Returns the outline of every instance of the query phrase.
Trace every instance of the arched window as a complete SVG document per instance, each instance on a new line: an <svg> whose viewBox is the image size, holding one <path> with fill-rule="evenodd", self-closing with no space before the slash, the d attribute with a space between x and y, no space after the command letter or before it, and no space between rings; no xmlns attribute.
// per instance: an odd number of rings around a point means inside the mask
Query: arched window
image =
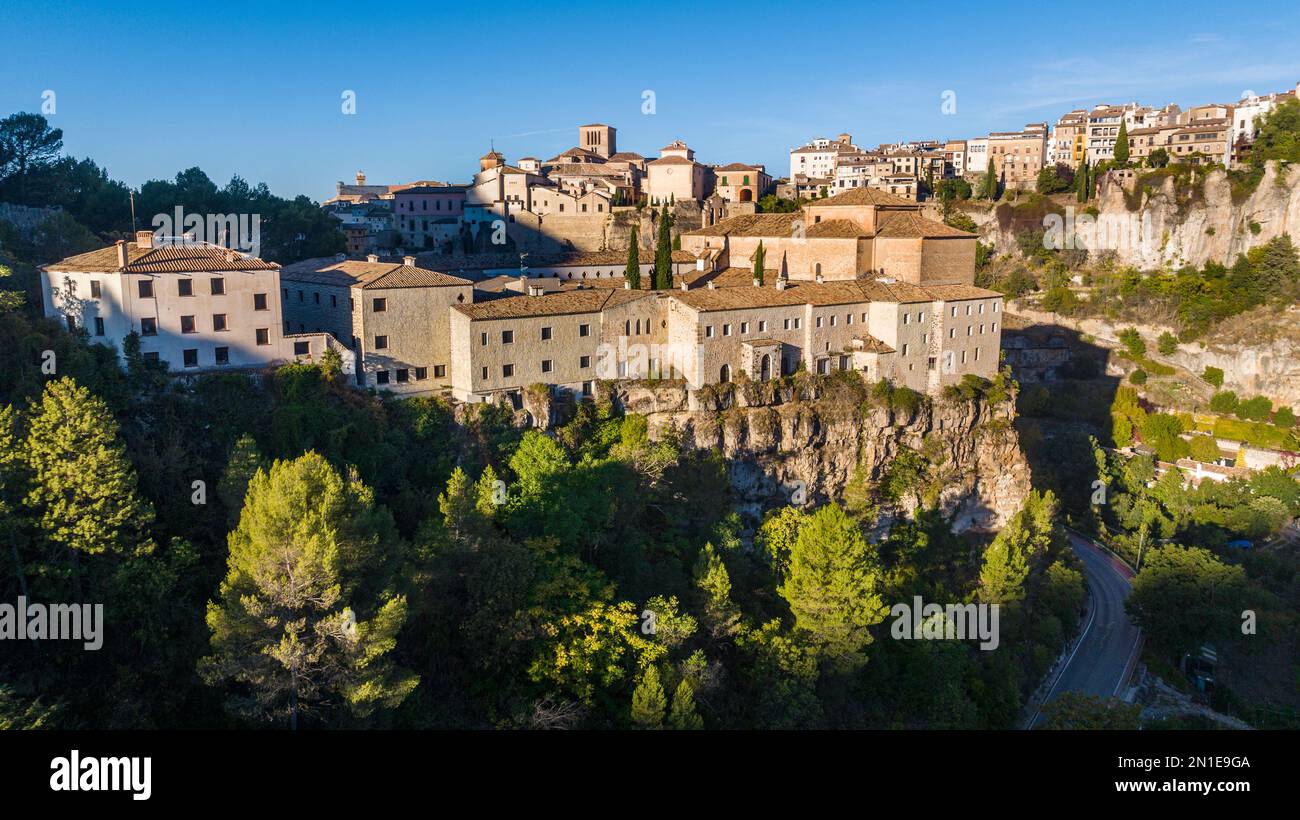
<svg viewBox="0 0 1300 820"><path fill-rule="evenodd" d="M719 381L722 383L727 383L730 379L730 370L729 365L725 364L721 366L719 373Z"/></svg>
<svg viewBox="0 0 1300 820"><path fill-rule="evenodd" d="M815 274L821 274L822 270L822 268L821 263L817 263L815 264L815 268L814 270Z"/></svg>

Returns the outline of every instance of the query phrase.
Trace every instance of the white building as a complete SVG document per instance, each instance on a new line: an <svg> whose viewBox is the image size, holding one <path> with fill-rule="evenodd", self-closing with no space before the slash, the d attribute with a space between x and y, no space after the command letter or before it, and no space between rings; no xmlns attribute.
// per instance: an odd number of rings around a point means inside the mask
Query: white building
<svg viewBox="0 0 1300 820"><path fill-rule="evenodd" d="M350 370L350 352L323 333L284 334L278 265L207 243L156 244L154 234L142 230L133 244L121 240L113 246L67 258L42 268L41 279L45 315L65 321L70 329L85 328L92 342L116 346L121 356L123 340L132 332L138 334L143 358L163 362L174 372L263 367L274 362L319 357L329 346L338 350Z"/></svg>

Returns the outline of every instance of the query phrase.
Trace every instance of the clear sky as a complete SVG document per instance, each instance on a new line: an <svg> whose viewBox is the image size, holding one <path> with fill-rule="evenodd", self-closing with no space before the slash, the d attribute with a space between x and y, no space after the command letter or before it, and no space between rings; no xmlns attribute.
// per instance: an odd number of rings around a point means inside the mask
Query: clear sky
<svg viewBox="0 0 1300 820"><path fill-rule="evenodd" d="M41 109L43 91L55 91L52 123L63 129L68 153L91 157L133 187L197 164L221 185L235 172L282 195L330 196L335 182L363 169L374 184L424 179L466 182L493 140L511 162L526 154L545 159L577 143L577 125L601 121L618 127L618 147L651 156L673 138L684 138L704 163L764 162L775 177L788 173L787 150L816 136L849 131L860 145L914 138L962 138L1054 118L1073 107L1135 100L1152 105L1235 101L1245 89L1260 93L1293 87L1300 78L1300 5L1214 2L965 3L777 2L442 2L201 2L2 0L0 4L0 115ZM342 114L342 94L356 92L356 114ZM955 92L956 114L942 113L943 92ZM642 114L645 91L654 92L654 114Z"/></svg>

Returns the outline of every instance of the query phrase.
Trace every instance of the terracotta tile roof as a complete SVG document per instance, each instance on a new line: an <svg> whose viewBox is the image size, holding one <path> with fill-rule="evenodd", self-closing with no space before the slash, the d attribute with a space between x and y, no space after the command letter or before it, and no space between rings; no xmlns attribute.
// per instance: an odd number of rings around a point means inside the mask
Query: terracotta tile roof
<svg viewBox="0 0 1300 820"><path fill-rule="evenodd" d="M616 289L582 289L560 291L537 296L517 295L469 305L455 305L455 309L466 315L473 321L520 318L538 316L594 313L639 299L655 298L654 293Z"/></svg>
<svg viewBox="0 0 1300 820"><path fill-rule="evenodd" d="M684 233L689 236L792 236L795 222L803 218L800 212L788 213L760 214L743 214L725 219L711 226Z"/></svg>
<svg viewBox="0 0 1300 820"><path fill-rule="evenodd" d="M807 227L805 236L809 238L846 238L871 237L870 233L865 230L856 222L846 219L828 219L813 224Z"/></svg>
<svg viewBox="0 0 1300 820"><path fill-rule="evenodd" d="M209 244L173 245L142 249L135 243L127 243L128 262L126 273L180 273L218 271L276 270L278 265ZM46 266L46 270L76 272L115 272L119 270L117 247L113 245L98 250L72 256Z"/></svg>
<svg viewBox="0 0 1300 820"><path fill-rule="evenodd" d="M351 287L358 286L366 289L455 286L473 284L470 280L429 269L390 262L343 261L322 263L318 259L286 266L281 272L281 280Z"/></svg>
<svg viewBox="0 0 1300 820"><path fill-rule="evenodd" d="M810 203L810 207L843 206L860 206L864 205L885 206L894 205L916 207L915 203L901 197L874 188L855 188L825 199L817 200Z"/></svg>
<svg viewBox="0 0 1300 820"><path fill-rule="evenodd" d="M875 337L868 334L853 337L856 344L854 349L861 350L866 352L879 353L883 354L896 352L895 349Z"/></svg>
<svg viewBox="0 0 1300 820"><path fill-rule="evenodd" d="M651 165L693 165L697 164L694 160L690 160L683 157L675 156L669 156L656 159L646 164Z"/></svg>
<svg viewBox="0 0 1300 820"><path fill-rule="evenodd" d="M924 285L924 289L936 298L945 301L956 301L991 298L1000 298L1004 295L996 291L986 289L971 285Z"/></svg>
<svg viewBox="0 0 1300 820"><path fill-rule="evenodd" d="M645 159L645 157L635 152L628 152L617 152L609 157L609 161L626 161L630 160L635 161L640 161Z"/></svg>
<svg viewBox="0 0 1300 820"><path fill-rule="evenodd" d="M758 171L763 171L763 167L756 165L751 165L740 163L733 163L715 168L716 171L743 171L747 170Z"/></svg>
<svg viewBox="0 0 1300 820"><path fill-rule="evenodd" d="M907 211L886 214L882 223L877 226L877 236L892 238L945 238L949 237L974 239L977 235L957 229L940 222L922 217L918 213Z"/></svg>

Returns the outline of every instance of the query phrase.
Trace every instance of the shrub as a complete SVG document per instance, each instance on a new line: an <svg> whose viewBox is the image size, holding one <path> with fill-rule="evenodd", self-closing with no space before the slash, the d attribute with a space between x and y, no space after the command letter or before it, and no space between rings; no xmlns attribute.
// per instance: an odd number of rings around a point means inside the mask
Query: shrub
<svg viewBox="0 0 1300 820"><path fill-rule="evenodd" d="M1295 426L1296 422L1296 418L1293 410L1288 406L1283 405L1273 414L1273 423L1276 427L1289 430Z"/></svg>
<svg viewBox="0 0 1300 820"><path fill-rule="evenodd" d="M1196 435L1190 439L1190 456L1195 460L1206 463L1212 463L1220 457L1220 452L1214 437L1206 435Z"/></svg>
<svg viewBox="0 0 1300 820"><path fill-rule="evenodd" d="M1145 342L1136 328L1130 327L1121 330L1118 337L1120 341L1129 352L1135 358L1144 356L1147 350Z"/></svg>
<svg viewBox="0 0 1300 820"><path fill-rule="evenodd" d="M1229 390L1216 392L1212 398L1210 404L1210 409L1217 413L1227 414L1234 413L1237 409L1239 402L1237 395L1234 391Z"/></svg>
<svg viewBox="0 0 1300 820"><path fill-rule="evenodd" d="M1142 385L1146 383L1148 379L1148 375L1145 370L1139 368L1130 375L1129 379L1132 384L1138 385Z"/></svg>
<svg viewBox="0 0 1300 820"><path fill-rule="evenodd" d="M1216 388L1221 388L1224 381L1224 373L1222 369L1211 366L1205 368L1203 375L1204 380Z"/></svg>
<svg viewBox="0 0 1300 820"><path fill-rule="evenodd" d="M1270 418L1272 411L1272 401L1264 396L1257 396L1245 401L1240 402L1235 413L1240 419L1255 421L1265 421Z"/></svg>
<svg viewBox="0 0 1300 820"><path fill-rule="evenodd" d="M1160 353L1167 356L1176 352L1178 341L1174 335L1165 330L1159 337L1157 346Z"/></svg>

